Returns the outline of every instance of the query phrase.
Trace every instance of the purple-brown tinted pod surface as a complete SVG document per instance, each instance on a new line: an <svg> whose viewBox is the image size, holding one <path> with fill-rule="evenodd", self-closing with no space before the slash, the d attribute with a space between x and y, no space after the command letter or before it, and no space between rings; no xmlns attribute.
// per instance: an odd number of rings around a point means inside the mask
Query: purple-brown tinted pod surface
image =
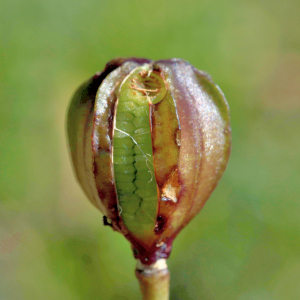
<svg viewBox="0 0 300 300"><path fill-rule="evenodd" d="M69 146L75 174L87 197L104 214L106 222L115 230L120 232L131 242L135 257L145 264L153 264L159 259L169 257L173 240L180 231L201 209L216 186L225 169L230 153L231 135L228 105L223 94L219 88L206 73L199 71L187 62L179 59L164 60L155 62L145 59L116 59L108 63L103 72L97 74L81 86L74 95L69 108L67 125Z"/></svg>

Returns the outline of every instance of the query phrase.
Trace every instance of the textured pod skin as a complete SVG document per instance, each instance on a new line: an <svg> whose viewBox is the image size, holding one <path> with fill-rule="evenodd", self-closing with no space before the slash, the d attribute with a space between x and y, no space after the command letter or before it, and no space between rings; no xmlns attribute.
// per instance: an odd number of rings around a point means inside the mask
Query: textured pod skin
<svg viewBox="0 0 300 300"><path fill-rule="evenodd" d="M131 242L135 257L145 264L151 264L161 258L167 258L170 253L173 241L176 236L201 209L216 186L225 169L230 153L231 135L228 105L223 94L206 73L197 70L186 61L178 59L164 60L155 62L144 59L128 58L130 59L115 59L107 64L103 72L97 74L78 89L71 102L68 113L67 129L71 156L76 176L87 196L90 200L110 221L113 229L120 232ZM113 152L113 127L119 89L120 85L129 73L145 64L149 64L154 71L159 73L167 86L169 99L160 104L153 105L152 111L152 139L155 175L159 191L157 219L153 234L138 237L128 230L123 221L118 205L112 158ZM171 186L173 201L167 198L169 189ZM174 118L175 113L178 120Z"/></svg>

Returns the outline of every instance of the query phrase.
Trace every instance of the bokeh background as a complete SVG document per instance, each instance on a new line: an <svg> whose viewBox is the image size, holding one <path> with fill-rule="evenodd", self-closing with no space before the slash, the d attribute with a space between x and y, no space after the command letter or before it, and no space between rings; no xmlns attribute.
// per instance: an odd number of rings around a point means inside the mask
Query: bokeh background
<svg viewBox="0 0 300 300"><path fill-rule="evenodd" d="M0 5L0 90L1 98L0 121L1 134L0 179L0 299L11 300L63 299L67 300L106 299L117 300L140 299L138 284L134 276L135 263L128 243L121 235L102 225L102 215L87 200L74 179L65 142L65 114L69 99L79 84L103 68L106 62L115 57L128 57L133 56L160 59L176 57L185 59L198 68L209 72L224 92L231 107L233 142L231 159L223 178L203 210L176 239L169 263L171 274L171 299L190 300L271 300L300 299L300 155L300 0L229 0L154 0L150 1L128 0L93 0L77 1L21 0L11 1L3 0Z"/></svg>

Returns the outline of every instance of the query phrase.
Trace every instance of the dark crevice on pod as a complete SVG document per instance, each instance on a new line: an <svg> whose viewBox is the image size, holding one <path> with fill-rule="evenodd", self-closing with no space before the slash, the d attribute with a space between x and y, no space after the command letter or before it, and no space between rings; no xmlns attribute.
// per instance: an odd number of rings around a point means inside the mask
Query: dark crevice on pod
<svg viewBox="0 0 300 300"><path fill-rule="evenodd" d="M224 96L208 75L196 69L184 60L174 59L155 62L144 59L119 59L109 62L102 73L97 74L77 91L70 105L68 117L68 133L71 155L76 176L86 194L93 204L103 212L107 225L120 232L131 242L135 257L145 264L151 264L161 258L167 258L171 250L173 240L180 231L201 209L217 184L226 166L229 157L231 140L228 106Z"/></svg>

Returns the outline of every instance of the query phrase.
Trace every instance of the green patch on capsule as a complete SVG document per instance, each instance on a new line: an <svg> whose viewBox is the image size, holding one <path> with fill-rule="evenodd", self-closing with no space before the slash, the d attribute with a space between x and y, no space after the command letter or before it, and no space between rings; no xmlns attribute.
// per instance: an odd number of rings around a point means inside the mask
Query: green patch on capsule
<svg viewBox="0 0 300 300"><path fill-rule="evenodd" d="M134 70L124 81L121 85L115 116L113 147L113 151L114 173L119 206L119 211L125 225L134 235L145 238L154 232L157 216L158 202L157 185L154 174L152 142L150 122L150 106L162 100L166 94L166 88L164 82L158 73L152 71L143 66Z"/></svg>
<svg viewBox="0 0 300 300"><path fill-rule="evenodd" d="M134 149L132 148L127 149L119 148L115 148L114 150L114 154L118 156L133 156L134 154Z"/></svg>
<svg viewBox="0 0 300 300"><path fill-rule="evenodd" d="M113 147L115 148L128 149L132 149L134 145L134 143L131 137L125 135L120 138L114 137L113 143Z"/></svg>
<svg viewBox="0 0 300 300"><path fill-rule="evenodd" d="M128 112L119 112L118 115L118 119L121 120L128 122L131 122L135 119L134 115Z"/></svg>
<svg viewBox="0 0 300 300"><path fill-rule="evenodd" d="M137 128L148 128L149 124L149 116L145 116L147 117L138 117L134 118L133 122L132 120L133 125Z"/></svg>
<svg viewBox="0 0 300 300"><path fill-rule="evenodd" d="M135 160L134 161L134 157L133 155L131 156L120 156L116 155L114 158L114 163L117 164L133 164Z"/></svg>
<svg viewBox="0 0 300 300"><path fill-rule="evenodd" d="M133 113L135 117L140 117L145 118L147 117L149 121L149 106L148 108L145 104L145 106L141 106L134 109L132 112Z"/></svg>
<svg viewBox="0 0 300 300"><path fill-rule="evenodd" d="M116 181L118 181L118 176L115 175L117 174L135 174L136 170L133 164L114 164L115 178Z"/></svg>

